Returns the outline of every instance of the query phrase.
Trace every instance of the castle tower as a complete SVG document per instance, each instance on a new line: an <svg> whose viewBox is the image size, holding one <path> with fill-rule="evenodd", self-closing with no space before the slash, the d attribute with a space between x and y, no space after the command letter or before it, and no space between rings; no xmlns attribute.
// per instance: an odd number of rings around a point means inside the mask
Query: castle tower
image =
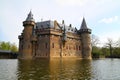
<svg viewBox="0 0 120 80"><path fill-rule="evenodd" d="M32 58L32 46L31 39L33 31L33 29L35 25L35 20L33 19L33 15L31 11L30 12L27 17L25 21L23 23L24 28L23 32L21 36L19 36L19 41L22 41L20 42L19 43L19 54L20 54L19 58L22 58L27 59Z"/></svg>
<svg viewBox="0 0 120 80"><path fill-rule="evenodd" d="M90 36L91 32L91 29L87 28L86 22L84 18L83 19L80 30L79 31L79 32L81 36L82 50L82 55L83 59L91 59L91 40Z"/></svg>

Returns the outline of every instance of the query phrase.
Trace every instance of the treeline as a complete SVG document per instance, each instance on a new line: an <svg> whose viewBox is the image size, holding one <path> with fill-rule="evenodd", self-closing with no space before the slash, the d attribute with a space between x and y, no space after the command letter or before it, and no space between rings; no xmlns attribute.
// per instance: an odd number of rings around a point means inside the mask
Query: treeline
<svg viewBox="0 0 120 80"><path fill-rule="evenodd" d="M13 43L1 41L0 44L0 50L9 50L13 52L18 52L18 49L15 43Z"/></svg>
<svg viewBox="0 0 120 80"><path fill-rule="evenodd" d="M95 58L105 57L114 58L120 58L120 40L114 41L112 39L108 38L107 40L108 41L104 43L100 43L99 38L97 36L93 35L92 36L92 57ZM98 46L98 45L102 45L103 46Z"/></svg>

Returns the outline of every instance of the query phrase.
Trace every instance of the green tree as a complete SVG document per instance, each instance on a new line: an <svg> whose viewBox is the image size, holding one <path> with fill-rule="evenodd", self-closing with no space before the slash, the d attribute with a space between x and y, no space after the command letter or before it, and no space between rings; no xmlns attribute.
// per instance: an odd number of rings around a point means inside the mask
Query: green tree
<svg viewBox="0 0 120 80"><path fill-rule="evenodd" d="M95 58L99 58L101 55L101 49L102 48L98 47L99 42L99 38L95 35L92 35L91 44L92 42L92 57Z"/></svg>
<svg viewBox="0 0 120 80"><path fill-rule="evenodd" d="M0 49L3 50L9 50L13 52L17 52L18 50L18 49L15 43L6 42L2 41L4 42L0 42Z"/></svg>
<svg viewBox="0 0 120 80"><path fill-rule="evenodd" d="M11 46L10 47L10 42L1 42L0 45L0 49L5 50L10 50Z"/></svg>
<svg viewBox="0 0 120 80"><path fill-rule="evenodd" d="M102 56L101 49L100 47L94 46L92 48L92 57L95 58L100 58L98 57Z"/></svg>
<svg viewBox="0 0 120 80"><path fill-rule="evenodd" d="M110 56L109 48L105 47L102 47L101 49L102 55L104 55L106 57Z"/></svg>
<svg viewBox="0 0 120 80"><path fill-rule="evenodd" d="M17 52L18 50L18 49L15 43L11 44L11 51L13 52Z"/></svg>

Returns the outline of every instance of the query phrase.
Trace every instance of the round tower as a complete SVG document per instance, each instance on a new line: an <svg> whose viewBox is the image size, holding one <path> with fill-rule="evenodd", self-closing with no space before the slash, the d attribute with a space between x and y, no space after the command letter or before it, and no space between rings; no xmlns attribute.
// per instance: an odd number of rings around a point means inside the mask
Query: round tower
<svg viewBox="0 0 120 80"><path fill-rule="evenodd" d="M28 59L28 58L32 58L32 45L31 40L32 34L35 24L35 20L33 19L33 15L31 11L30 12L27 17L25 21L23 23L24 28L23 33L23 42L21 43L23 48L21 52L23 52L19 54L22 54L21 58Z"/></svg>
<svg viewBox="0 0 120 80"><path fill-rule="evenodd" d="M91 49L92 51L91 46L91 40L90 36L91 32L91 29L87 28L86 22L84 18L83 19L80 30L79 31L81 39L82 49L82 55L83 59L91 59L92 58L91 55Z"/></svg>

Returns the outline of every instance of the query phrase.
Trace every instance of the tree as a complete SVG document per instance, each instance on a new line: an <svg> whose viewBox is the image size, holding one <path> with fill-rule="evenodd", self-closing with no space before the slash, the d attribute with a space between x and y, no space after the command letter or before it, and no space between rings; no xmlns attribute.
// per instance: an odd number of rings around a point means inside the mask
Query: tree
<svg viewBox="0 0 120 80"><path fill-rule="evenodd" d="M101 50L101 48L96 46L93 46L92 49L92 57L94 58L98 58L102 55Z"/></svg>
<svg viewBox="0 0 120 80"><path fill-rule="evenodd" d="M18 49L15 43L12 43L11 46L11 51L13 52L17 52L18 50Z"/></svg>
<svg viewBox="0 0 120 80"><path fill-rule="evenodd" d="M13 52L17 52L18 50L17 45L16 47L15 43L6 42L2 41L4 42L0 42L0 49L3 50L9 50Z"/></svg>
<svg viewBox="0 0 120 80"><path fill-rule="evenodd" d="M106 57L110 56L109 49L110 48L104 47L101 48L102 55L104 55Z"/></svg>
<svg viewBox="0 0 120 80"><path fill-rule="evenodd" d="M1 42L0 45L0 49L5 50L10 50L11 46L10 47L10 42Z"/></svg>
<svg viewBox="0 0 120 80"><path fill-rule="evenodd" d="M91 38L92 47L95 46L97 46L99 43L99 39L96 35L92 34L92 40Z"/></svg>
<svg viewBox="0 0 120 80"><path fill-rule="evenodd" d="M116 41L115 45L116 47L120 47L120 38Z"/></svg>
<svg viewBox="0 0 120 80"><path fill-rule="evenodd" d="M119 58L120 58L120 39L118 39L115 43L115 45L113 51L112 56Z"/></svg>
<svg viewBox="0 0 120 80"><path fill-rule="evenodd" d="M101 54L101 49L102 48L98 47L99 42L99 38L95 35L92 35L91 43L92 45L92 57L95 58L99 58Z"/></svg>
<svg viewBox="0 0 120 80"><path fill-rule="evenodd" d="M113 48L114 44L112 39L110 38L107 39L106 47L108 47L110 52L110 56L112 56Z"/></svg>

